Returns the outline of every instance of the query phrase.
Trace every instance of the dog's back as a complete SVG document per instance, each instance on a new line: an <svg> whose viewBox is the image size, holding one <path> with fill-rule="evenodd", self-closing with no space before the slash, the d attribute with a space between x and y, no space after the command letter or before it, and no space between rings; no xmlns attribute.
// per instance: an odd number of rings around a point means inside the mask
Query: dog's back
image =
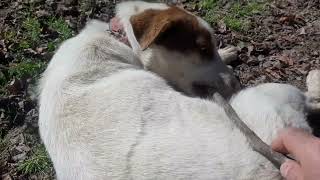
<svg viewBox="0 0 320 180"><path fill-rule="evenodd" d="M39 125L41 136L52 159L59 179L102 179L117 176L107 174L113 163L103 163L104 173L102 173L98 162L106 160L106 156L114 157L112 154L102 153L103 149L99 148L101 146L108 147L113 145L103 145L110 136L103 136L105 131L112 131L113 124L108 117L104 117L108 111L119 110L119 114L125 114L126 110L113 106L123 100L120 93L125 94L135 89L129 89L131 83L136 83L130 81L130 69L135 70L133 74L139 75L143 76L143 72L139 74L140 65L139 61L129 48L115 40L106 32L107 24L95 21L89 25L77 36L63 43L52 59L40 82L40 112ZM119 92L122 88L118 86L128 86L127 92ZM123 98L128 98L124 94Z"/></svg>

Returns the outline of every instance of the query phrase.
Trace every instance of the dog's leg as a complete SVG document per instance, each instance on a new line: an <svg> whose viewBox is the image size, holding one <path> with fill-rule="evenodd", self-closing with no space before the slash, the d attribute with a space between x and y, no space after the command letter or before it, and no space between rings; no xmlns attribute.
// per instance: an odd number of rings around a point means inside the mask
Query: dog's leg
<svg viewBox="0 0 320 180"><path fill-rule="evenodd" d="M312 111L320 113L320 70L312 70L314 71L310 71L307 77L307 81L306 81L308 92L307 90L306 95L308 99L308 104L310 111Z"/></svg>
<svg viewBox="0 0 320 180"><path fill-rule="evenodd" d="M229 64L233 61L237 59L237 57L239 49L237 47L233 46L228 46L224 48L218 50L218 52L223 62L228 65Z"/></svg>
<svg viewBox="0 0 320 180"><path fill-rule="evenodd" d="M320 70L314 70L309 72L306 83L308 91L305 94L307 98L308 121L313 130L313 134L318 137L320 137L320 119L319 121L320 115Z"/></svg>
<svg viewBox="0 0 320 180"><path fill-rule="evenodd" d="M263 84L243 90L231 99L230 103L235 110L239 115L242 120L266 143L271 143L272 139L276 137L277 131L281 128L287 127L288 126L306 129L311 132L310 128L305 120L305 96L303 92L296 88L290 85L273 83L267 83ZM265 123L269 122L272 118L275 121L269 125L266 129Z"/></svg>

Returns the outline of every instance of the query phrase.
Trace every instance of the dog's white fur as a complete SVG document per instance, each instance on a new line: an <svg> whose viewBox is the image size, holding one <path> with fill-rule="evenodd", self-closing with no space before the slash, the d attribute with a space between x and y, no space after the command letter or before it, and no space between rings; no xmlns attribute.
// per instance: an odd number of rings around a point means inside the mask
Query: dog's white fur
<svg viewBox="0 0 320 180"><path fill-rule="evenodd" d="M310 71L307 77L306 84L307 84L308 92L307 91L308 95L309 96L315 98L319 98L320 96L320 70L314 70Z"/></svg>
<svg viewBox="0 0 320 180"><path fill-rule="evenodd" d="M59 180L103 179L244 179L281 179L279 172L271 163L259 154L250 149L245 138L230 121L221 107L209 100L189 97L175 91L159 76L151 72L143 70L138 58L131 49L110 37L106 31L108 25L95 21L90 24L77 36L64 42L54 56L44 74L40 84L40 114L39 125L41 137L52 160ZM230 101L232 105L247 125L269 144L279 129L287 126L310 129L305 120L304 112L305 102L304 94L292 86L280 84L265 84L259 86L243 90Z"/></svg>
<svg viewBox="0 0 320 180"><path fill-rule="evenodd" d="M308 91L307 90L306 95L308 99L308 106L310 111L315 112L320 112L320 70L314 70L310 71L307 77L306 82L307 87Z"/></svg>
<svg viewBox="0 0 320 180"><path fill-rule="evenodd" d="M230 48L218 51L214 49L215 55L209 63L201 59L201 55L195 52L187 54L184 52L173 51L160 45L153 44L145 50L141 52L141 48L133 32L133 28L129 19L134 15L139 14L148 9L160 10L164 10L170 7L162 3L150 3L139 1L130 1L128 2L124 2L117 5L117 16L122 23L126 32L129 41L132 46L133 51L139 56L144 66L144 68L156 73L168 81L176 87L189 95L194 95L193 83L201 82L201 84L205 84L213 87L225 97L229 97L234 93L240 89L240 85L238 81L230 70L223 61L229 63L234 59L236 59L237 52L237 48ZM195 16L200 25L214 36L213 31L209 24L199 17ZM187 14L193 15L185 10ZM215 44L213 37L211 41ZM192 63L194 62L202 62L200 63Z"/></svg>

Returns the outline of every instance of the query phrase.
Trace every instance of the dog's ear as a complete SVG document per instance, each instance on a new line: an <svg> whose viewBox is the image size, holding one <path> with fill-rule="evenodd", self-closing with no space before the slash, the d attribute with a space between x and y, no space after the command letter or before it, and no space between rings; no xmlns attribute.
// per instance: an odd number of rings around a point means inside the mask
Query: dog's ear
<svg viewBox="0 0 320 180"><path fill-rule="evenodd" d="M144 50L154 43L161 43L167 45L165 38L170 37L173 42L175 37L177 42L180 39L187 38L191 38L193 37L188 37L193 30L197 25L197 21L195 17L176 7L171 7L166 10L158 10L152 9L146 10L140 14L134 15L130 18L130 22L133 28L134 34L142 49ZM181 30L177 30L178 27ZM173 34L179 32L179 34Z"/></svg>

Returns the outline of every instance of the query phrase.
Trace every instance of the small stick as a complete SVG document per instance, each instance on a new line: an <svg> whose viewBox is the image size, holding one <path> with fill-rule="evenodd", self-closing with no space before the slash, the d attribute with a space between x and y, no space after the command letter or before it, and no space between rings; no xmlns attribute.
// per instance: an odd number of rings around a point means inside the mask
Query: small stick
<svg viewBox="0 0 320 180"><path fill-rule="evenodd" d="M267 159L276 167L280 169L281 164L282 164L286 161L287 157L284 155L280 153L273 151L270 146L265 143L243 122L232 107L219 93L214 93L213 97L215 101L216 102L223 107L226 114L233 123L245 136L249 143L249 146L255 151L259 153Z"/></svg>
<svg viewBox="0 0 320 180"><path fill-rule="evenodd" d="M0 69L3 69L8 70L10 68L5 66L1 64L0 64Z"/></svg>

